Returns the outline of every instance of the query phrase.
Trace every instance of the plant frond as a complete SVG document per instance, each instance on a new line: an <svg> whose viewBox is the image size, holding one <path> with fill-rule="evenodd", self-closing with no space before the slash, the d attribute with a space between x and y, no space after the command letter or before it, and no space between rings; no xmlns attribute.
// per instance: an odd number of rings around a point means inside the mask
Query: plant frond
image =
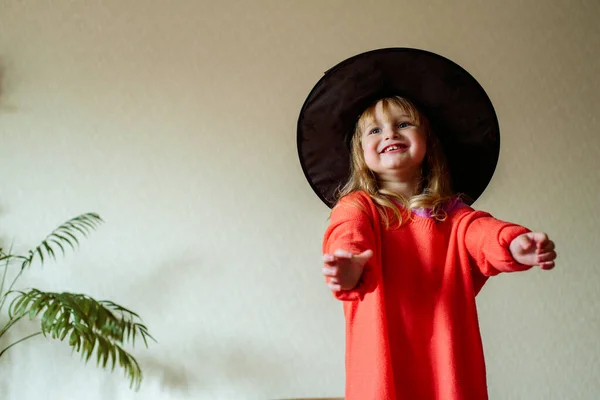
<svg viewBox="0 0 600 400"><path fill-rule="evenodd" d="M123 349L122 345L129 342L133 345L136 336L142 337L144 344L148 346L147 340L152 338L145 325L141 323L138 315L121 306L110 301L98 301L84 294L43 292L37 289L31 289L26 292L13 292L18 294L9 305L9 314L13 319L27 316L32 319L39 315L41 320L41 334L63 341L68 340L69 344L87 363L95 351L97 365L104 367L110 363L113 370L117 364L122 368L130 381L130 385L138 388L141 382L142 376L141 370L135 358Z"/></svg>
<svg viewBox="0 0 600 400"><path fill-rule="evenodd" d="M23 259L22 270L32 264L34 260L39 259L42 265L49 258L56 259L56 251L60 250L63 255L65 254L65 247L68 245L71 249L75 249L79 244L79 236L87 237L90 232L98 227L103 221L99 215L95 213L85 213L69 220L61 225L52 232L43 240L41 244L34 249L29 251L29 256Z"/></svg>

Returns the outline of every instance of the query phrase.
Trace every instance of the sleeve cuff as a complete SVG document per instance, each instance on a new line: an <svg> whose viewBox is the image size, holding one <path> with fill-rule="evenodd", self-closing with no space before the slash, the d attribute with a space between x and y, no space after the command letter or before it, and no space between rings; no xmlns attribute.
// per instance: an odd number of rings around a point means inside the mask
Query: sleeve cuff
<svg viewBox="0 0 600 400"><path fill-rule="evenodd" d="M529 229L522 226L516 225L508 225L500 230L498 237L498 241L500 245L504 248L509 251L509 247L511 242L517 237L523 234L531 232Z"/></svg>
<svg viewBox="0 0 600 400"><path fill-rule="evenodd" d="M336 299L343 301L362 301L364 297L366 292L365 288L365 284L361 277L361 279L355 288L350 290L345 290L334 292L333 290L332 292Z"/></svg>

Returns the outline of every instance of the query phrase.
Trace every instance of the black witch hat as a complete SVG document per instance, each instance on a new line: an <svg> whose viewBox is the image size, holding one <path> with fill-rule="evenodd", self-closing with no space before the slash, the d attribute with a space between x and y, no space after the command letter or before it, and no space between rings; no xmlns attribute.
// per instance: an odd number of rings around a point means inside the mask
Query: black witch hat
<svg viewBox="0 0 600 400"><path fill-rule="evenodd" d="M348 180L350 171L349 141L359 116L366 108L382 98L397 95L408 99L415 104L426 117L443 148L450 174L453 192L466 195L466 202L471 204L482 194L492 177L498 161L500 144L498 120L491 101L479 83L465 70L455 63L439 55L426 51L408 48L386 48L359 54L342 62L326 72L309 94L302 108L298 121L297 140L298 152L302 169L312 188L323 202L332 207L336 200L336 190Z"/></svg>

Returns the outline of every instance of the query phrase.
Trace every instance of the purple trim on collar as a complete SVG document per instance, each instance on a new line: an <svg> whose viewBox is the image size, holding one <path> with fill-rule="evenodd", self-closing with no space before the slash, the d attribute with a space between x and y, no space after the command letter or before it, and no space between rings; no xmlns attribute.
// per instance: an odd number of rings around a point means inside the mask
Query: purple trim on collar
<svg viewBox="0 0 600 400"><path fill-rule="evenodd" d="M467 206L461 199L457 197L445 205L444 209L448 214L455 210L462 208L467 207ZM420 208L418 209L411 209L412 213L418 216L427 218L431 218L431 209Z"/></svg>

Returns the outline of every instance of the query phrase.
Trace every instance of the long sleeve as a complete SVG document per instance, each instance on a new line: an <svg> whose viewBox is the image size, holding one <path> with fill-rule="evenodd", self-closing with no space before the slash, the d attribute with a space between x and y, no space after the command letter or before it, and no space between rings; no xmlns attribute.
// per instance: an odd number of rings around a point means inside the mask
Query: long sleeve
<svg viewBox="0 0 600 400"><path fill-rule="evenodd" d="M483 275L488 276L493 276L503 272L511 272L527 270L532 267L517 263L513 258L509 249L509 245L513 239L522 234L530 232L527 228L514 224L498 220L485 212L475 211L474 217L469 219L470 221L466 231L466 246L468 251Z"/></svg>
<svg viewBox="0 0 600 400"><path fill-rule="evenodd" d="M357 254L369 249L374 251L374 256L365 266L360 280L354 289L334 292L335 297L344 301L362 300L366 294L374 290L377 280L374 274L373 262L377 257L374 223L368 212L368 206L360 196L354 196L350 195L343 199L333 208L329 225L324 235L323 248L323 253L332 253L339 248Z"/></svg>

